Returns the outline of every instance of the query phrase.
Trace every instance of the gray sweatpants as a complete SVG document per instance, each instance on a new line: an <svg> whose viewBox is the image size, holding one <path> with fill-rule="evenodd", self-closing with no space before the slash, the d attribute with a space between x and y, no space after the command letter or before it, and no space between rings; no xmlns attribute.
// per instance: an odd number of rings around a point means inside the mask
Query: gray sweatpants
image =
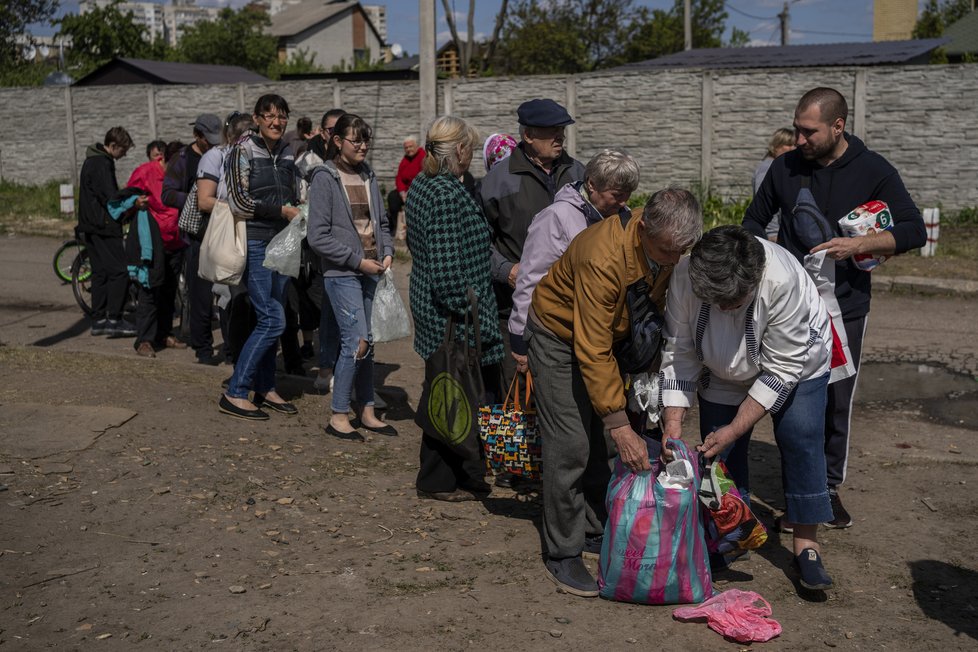
<svg viewBox="0 0 978 652"><path fill-rule="evenodd" d="M585 536L601 535L607 516L604 501L611 472L611 461L617 453L600 420L595 414L571 346L544 332L530 322L524 335L528 342L529 367L534 379L534 393L542 442L543 526L544 539L550 559L561 559L578 556L583 552Z"/></svg>

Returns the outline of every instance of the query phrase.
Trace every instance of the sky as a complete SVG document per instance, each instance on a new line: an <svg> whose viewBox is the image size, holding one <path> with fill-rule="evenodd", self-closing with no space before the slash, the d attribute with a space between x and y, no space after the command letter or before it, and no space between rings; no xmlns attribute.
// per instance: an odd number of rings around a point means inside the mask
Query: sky
<svg viewBox="0 0 978 652"><path fill-rule="evenodd" d="M789 7L789 44L867 41L872 40L873 0L794 0ZM777 15L783 8L784 0L735 0L726 3L728 17L725 38L729 38L731 28L736 27L749 33L753 45L778 45L780 41L780 25ZM388 39L392 43L399 43L407 52L418 53L418 0L387 0ZM491 36L495 15L501 4L501 0L476 0L475 23L476 36L480 38ZM449 27L445 20L442 0L436 0L438 45L450 39ZM455 8L459 32L464 34L469 0L449 0L449 5ZM634 4L655 9L671 9L674 0L636 0Z"/></svg>
<svg viewBox="0 0 978 652"><path fill-rule="evenodd" d="M789 43L794 44L867 41L872 40L872 22L873 0L790 0L790 30ZM784 0L735 0L726 4L728 14L726 40L730 35L730 28L736 27L749 33L752 45L779 45L780 29L777 15L782 9ZM360 0L365 4L387 4L388 42L400 44L408 54L418 53L418 0ZM477 38L489 37L502 0L476 0L475 29ZM436 28L439 46L450 38L449 26L445 20L442 0L435 0L437 16ZM457 23L460 33L465 33L469 0L448 0L457 15ZM674 0L636 0L634 4L655 9L670 9ZM242 6L247 0L197 0L199 6ZM78 1L61 2L60 14L78 12ZM50 35L54 31L50 26L38 25L31 30L36 35Z"/></svg>

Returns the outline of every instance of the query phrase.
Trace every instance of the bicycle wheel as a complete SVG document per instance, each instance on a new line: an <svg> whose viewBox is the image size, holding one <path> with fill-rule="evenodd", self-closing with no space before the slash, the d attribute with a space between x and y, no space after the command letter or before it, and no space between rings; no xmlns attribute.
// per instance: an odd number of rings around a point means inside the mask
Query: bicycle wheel
<svg viewBox="0 0 978 652"><path fill-rule="evenodd" d="M86 251L82 249L75 258L71 266L71 281L73 293L76 301L83 311L85 315L90 317L92 315L91 300L91 266L90 259Z"/></svg>
<svg viewBox="0 0 978 652"><path fill-rule="evenodd" d="M85 249L84 244L79 240L75 239L71 239L63 242L56 252L53 259L53 266L56 276L64 283L71 283L71 266L77 256Z"/></svg>

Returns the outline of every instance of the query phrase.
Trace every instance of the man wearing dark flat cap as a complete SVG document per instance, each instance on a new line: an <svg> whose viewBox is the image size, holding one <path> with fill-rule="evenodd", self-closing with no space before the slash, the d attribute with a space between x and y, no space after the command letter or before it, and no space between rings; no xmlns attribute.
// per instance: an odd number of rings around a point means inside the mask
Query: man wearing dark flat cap
<svg viewBox="0 0 978 652"><path fill-rule="evenodd" d="M507 326L519 264L530 223L536 214L553 203L556 192L566 184L584 180L585 166L564 150L565 128L575 122L565 108L552 99L534 99L523 103L517 108L520 142L508 159L493 167L482 180L478 193L484 213L493 231L492 272L506 348L503 365L506 387L515 373L515 363L511 355Z"/></svg>

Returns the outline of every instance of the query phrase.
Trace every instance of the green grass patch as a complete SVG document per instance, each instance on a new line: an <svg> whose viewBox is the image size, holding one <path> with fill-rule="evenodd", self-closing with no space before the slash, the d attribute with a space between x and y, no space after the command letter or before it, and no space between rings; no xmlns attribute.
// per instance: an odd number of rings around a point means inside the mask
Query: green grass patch
<svg viewBox="0 0 978 652"><path fill-rule="evenodd" d="M37 217L53 219L61 219L59 189L60 181L52 181L39 186L26 185L0 179L0 216L23 217Z"/></svg>

